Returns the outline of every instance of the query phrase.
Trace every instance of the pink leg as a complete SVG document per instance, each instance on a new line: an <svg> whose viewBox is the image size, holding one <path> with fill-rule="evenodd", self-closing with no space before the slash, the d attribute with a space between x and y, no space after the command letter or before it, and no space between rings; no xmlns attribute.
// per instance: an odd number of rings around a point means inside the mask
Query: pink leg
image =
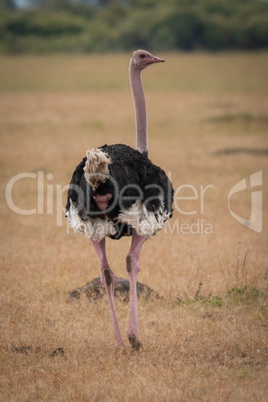
<svg viewBox="0 0 268 402"><path fill-rule="evenodd" d="M121 334L119 327L115 308L114 297L114 275L109 265L106 254L105 241L104 237L99 243L92 240L92 243L98 255L100 261L101 267L101 280L102 284L104 284L108 298L110 309L115 338L115 347L119 349L125 349L125 347Z"/></svg>
<svg viewBox="0 0 268 402"><path fill-rule="evenodd" d="M136 283L137 275L140 270L140 260L139 262L142 247L147 237L145 236L139 236L133 228L132 239L132 244L126 259L126 268L128 273L130 285L130 300L129 321L127 334L131 345L134 350L138 350L143 347L140 339L139 326L138 321L137 298L137 290Z"/></svg>

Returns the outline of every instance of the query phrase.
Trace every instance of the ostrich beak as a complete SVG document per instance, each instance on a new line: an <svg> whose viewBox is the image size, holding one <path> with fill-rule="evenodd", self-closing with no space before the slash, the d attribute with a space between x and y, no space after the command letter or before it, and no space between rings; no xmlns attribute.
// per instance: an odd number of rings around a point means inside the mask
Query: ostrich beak
<svg viewBox="0 0 268 402"><path fill-rule="evenodd" d="M161 62L165 62L165 59L164 59L154 56L152 60L153 63Z"/></svg>

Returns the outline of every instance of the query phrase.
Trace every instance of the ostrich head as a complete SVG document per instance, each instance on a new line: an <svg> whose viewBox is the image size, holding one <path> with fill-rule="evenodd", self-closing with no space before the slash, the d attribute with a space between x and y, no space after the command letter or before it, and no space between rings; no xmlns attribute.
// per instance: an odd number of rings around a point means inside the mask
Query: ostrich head
<svg viewBox="0 0 268 402"><path fill-rule="evenodd" d="M130 64L134 67L141 70L147 67L148 65L159 62L164 62L165 60L161 58L157 57L153 55L149 52L145 50L136 50L135 52L134 50L132 57L130 61Z"/></svg>

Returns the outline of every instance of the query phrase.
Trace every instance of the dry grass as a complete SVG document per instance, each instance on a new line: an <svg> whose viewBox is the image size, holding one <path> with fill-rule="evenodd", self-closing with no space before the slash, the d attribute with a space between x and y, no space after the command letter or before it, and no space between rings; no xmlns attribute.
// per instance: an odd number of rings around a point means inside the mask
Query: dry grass
<svg viewBox="0 0 268 402"><path fill-rule="evenodd" d="M162 300L139 304L140 325L144 349L141 353L114 354L113 336L107 301L91 303L84 299L70 304L65 302L68 291L99 275L98 260L87 239L71 232L67 235L63 215L57 206L57 192L68 183L73 170L89 148L108 143L123 142L134 146L134 113L127 75L128 55L98 56L0 57L0 91L1 147L0 151L1 193L1 330L0 397L2 401L31 401L35 400L64 401L138 401L216 401L264 401L267 397L267 205L268 155L258 150L267 148L267 110L268 104L266 75L268 64L268 53L251 54L189 55L166 55L167 62L143 73L148 103L150 135L150 158L171 174L175 189L184 184L194 185L200 197L200 186L214 185L205 192L204 214L199 200L177 201L183 211L197 211L191 215L181 215L176 210L169 227L145 245L142 256L142 268L138 280L147 284L163 296ZM263 231L257 233L239 224L228 212L227 195L234 184L258 170L263 170ZM5 198L5 186L16 173L44 171L44 214L25 216L16 214L8 208ZM14 185L13 198L17 206L26 209L37 208L37 185L34 179L23 179ZM129 238L119 241L108 241L108 255L116 275L125 277L125 258L129 245ZM213 234L177 234L175 223L196 224L198 219L210 224ZM249 219L250 212L250 191L245 191L233 197L231 205L235 212ZM122 333L126 332L128 307L118 300L117 307ZM47 193L52 190L54 195L53 213L47 214ZM51 355L57 348L63 348L64 354ZM215 154L220 149L234 152ZM62 216L63 226L55 225Z"/></svg>

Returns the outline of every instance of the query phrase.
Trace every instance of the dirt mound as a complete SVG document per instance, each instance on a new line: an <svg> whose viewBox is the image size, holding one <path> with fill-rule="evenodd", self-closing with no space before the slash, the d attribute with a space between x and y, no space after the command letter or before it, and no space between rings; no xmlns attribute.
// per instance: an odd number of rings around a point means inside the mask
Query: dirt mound
<svg viewBox="0 0 268 402"><path fill-rule="evenodd" d="M100 283L100 278L96 278L89 282L85 285L69 291L68 296L68 301L71 301L75 299L79 299L83 293L89 300L96 300L102 298L106 293L105 289L101 282ZM130 287L129 280L122 278L115 277L115 297L120 299L125 302L129 302L129 295ZM146 285L139 282L137 282L137 296L147 299L154 297L155 298L159 298L159 294Z"/></svg>

